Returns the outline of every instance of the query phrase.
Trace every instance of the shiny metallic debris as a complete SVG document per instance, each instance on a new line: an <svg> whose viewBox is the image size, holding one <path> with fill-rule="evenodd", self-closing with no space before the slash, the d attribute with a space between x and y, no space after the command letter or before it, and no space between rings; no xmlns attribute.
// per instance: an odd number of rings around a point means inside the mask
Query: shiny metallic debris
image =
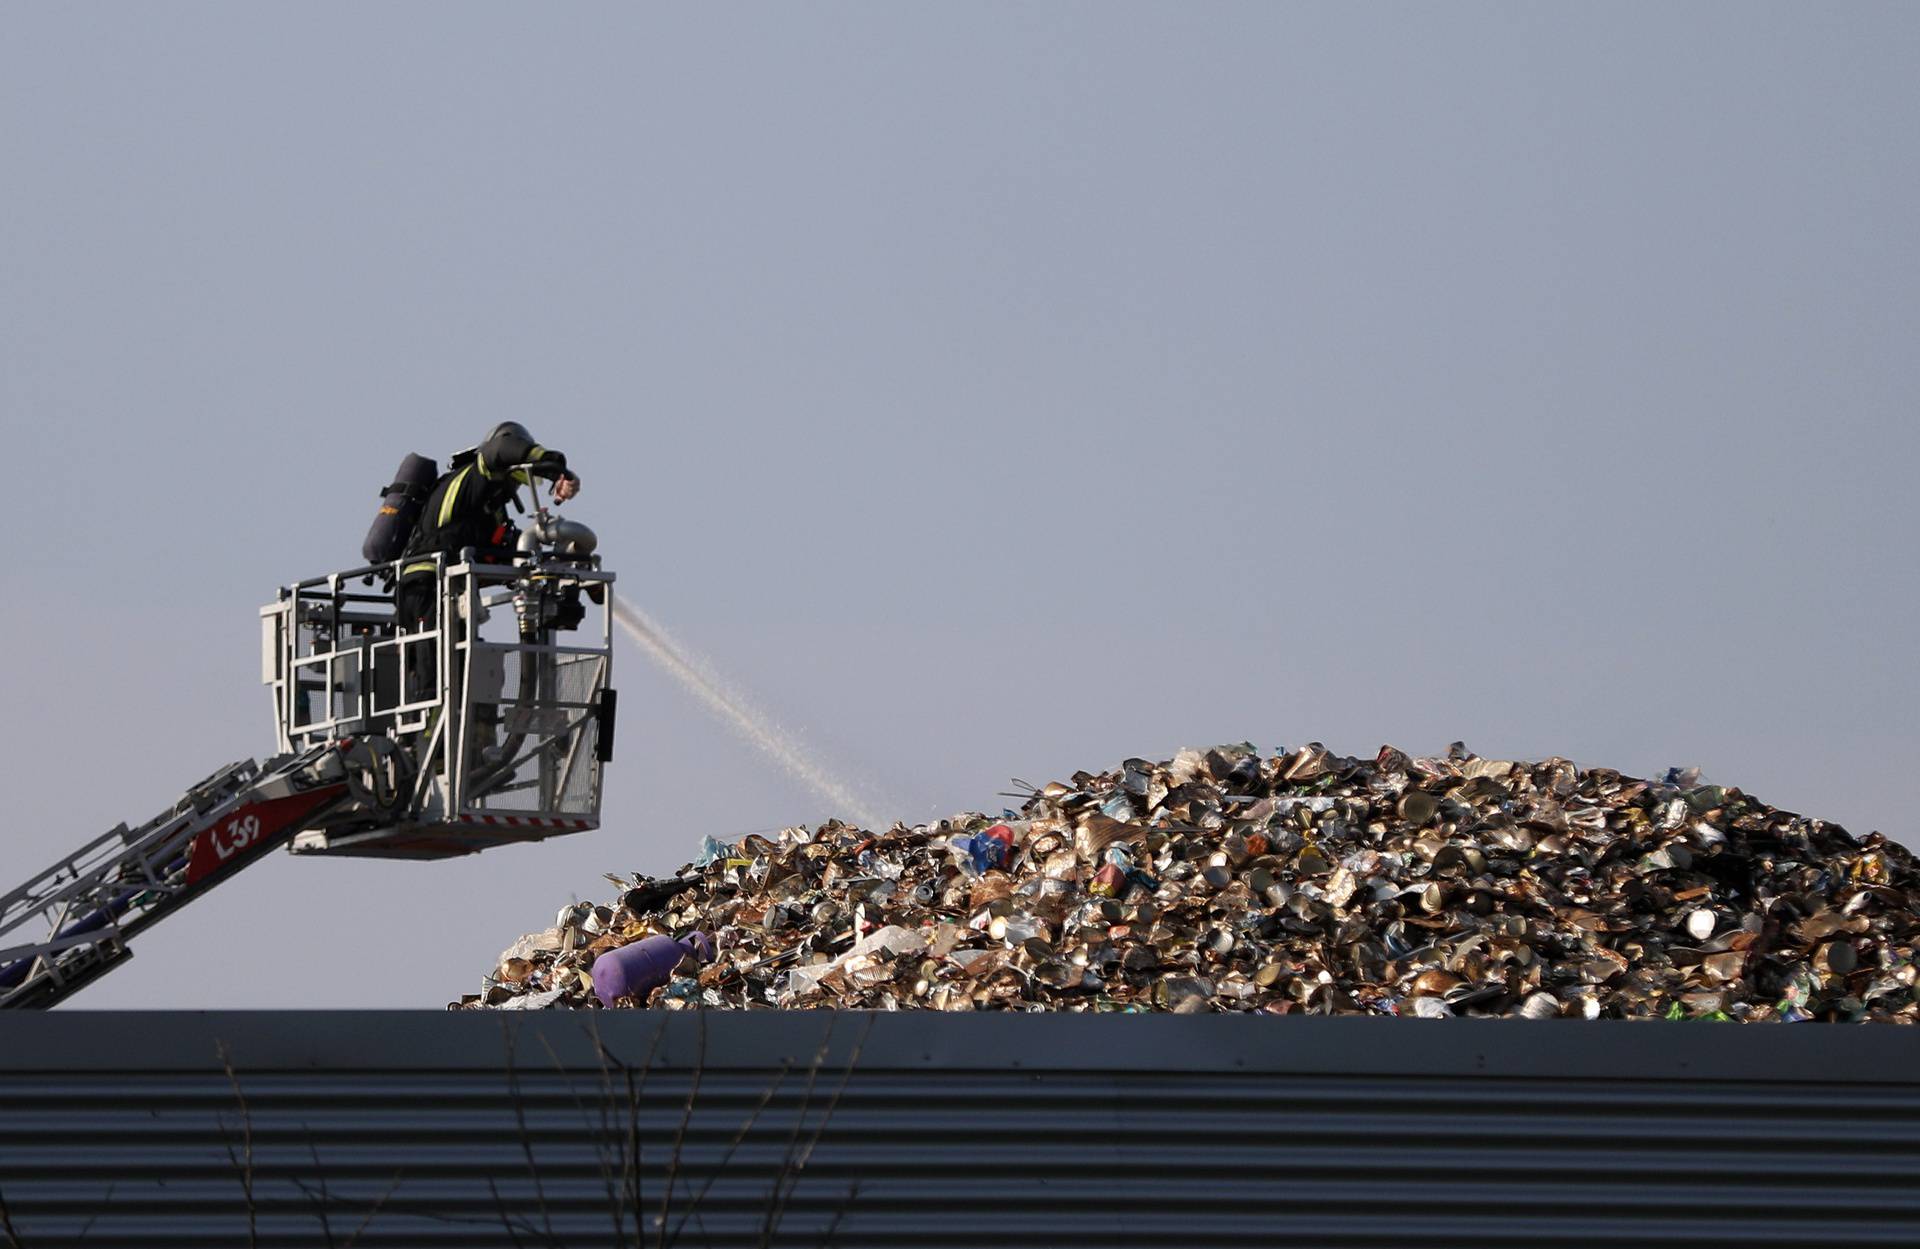
<svg viewBox="0 0 1920 1249"><path fill-rule="evenodd" d="M1316 743L1263 758L1249 744L1188 751L1035 788L1021 809L874 832L838 823L703 845L700 860L669 880L611 877L621 892L610 904L563 909L553 927L515 942L465 1007L586 1007L1141 1011L1798 1021L1915 1020L1920 877L1907 850L1875 833L1863 839L1680 771L1654 782L1552 758L1537 763L1481 759L1458 744L1443 758L1415 758L1388 746L1371 759L1340 757Z"/></svg>

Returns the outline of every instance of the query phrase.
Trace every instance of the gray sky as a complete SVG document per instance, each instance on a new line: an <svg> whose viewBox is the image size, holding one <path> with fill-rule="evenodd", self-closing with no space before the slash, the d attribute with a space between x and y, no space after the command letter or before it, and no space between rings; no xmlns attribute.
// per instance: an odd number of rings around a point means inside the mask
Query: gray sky
<svg viewBox="0 0 1920 1249"><path fill-rule="evenodd" d="M570 513L594 525L626 591L828 757L913 819L986 805L1007 785L1225 739L1438 751L1457 736L1487 756L1555 754L1641 773L1687 762L1776 804L1909 839L1920 689L1912 654L1920 321L1920 12L1911 7L1097 5L0 7L0 397L15 505L12 590L3 606L7 887L121 819L142 821L219 763L272 750L255 615L277 584L353 563L379 487L408 449L441 456L512 418L570 454L586 482ZM574 897L607 897L600 872L672 869L700 840L829 814L628 650L615 661L623 722L600 832L452 863L404 865L272 859L142 938L134 962L76 999L84 1007L435 1006L474 988L498 951Z"/></svg>

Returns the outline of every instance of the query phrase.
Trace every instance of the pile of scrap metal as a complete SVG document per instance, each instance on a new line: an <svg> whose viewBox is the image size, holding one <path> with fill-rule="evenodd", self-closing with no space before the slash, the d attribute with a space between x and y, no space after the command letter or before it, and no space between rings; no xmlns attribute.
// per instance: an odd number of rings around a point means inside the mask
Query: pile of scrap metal
<svg viewBox="0 0 1920 1249"><path fill-rule="evenodd" d="M552 929L522 937L461 1008L978 1009L1773 1020L1915 1020L1920 880L1912 854L1877 833L1859 840L1838 826L1779 810L1687 771L1652 782L1555 758L1532 763L1477 758L1457 744L1445 758L1414 758L1388 746L1371 759L1334 756L1318 743L1263 758L1250 744L1191 751L1034 788L1021 809L874 832L835 823L704 846L699 861L667 880L610 877L622 891L610 905L568 907Z"/></svg>

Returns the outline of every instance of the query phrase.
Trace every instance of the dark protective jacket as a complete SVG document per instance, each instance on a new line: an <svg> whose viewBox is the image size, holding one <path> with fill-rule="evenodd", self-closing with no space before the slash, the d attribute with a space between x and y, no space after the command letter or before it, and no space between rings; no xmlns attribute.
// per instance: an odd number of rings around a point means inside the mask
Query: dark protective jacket
<svg viewBox="0 0 1920 1249"><path fill-rule="evenodd" d="M501 544L504 538L502 527L507 524L506 505L518 484L531 484L531 476L552 479L570 475L564 453L539 446L507 432L483 442L471 459L459 463L439 479L425 501L419 520L403 552L402 580L432 572L434 554L454 556L467 547L485 548ZM529 464L526 470L514 471L514 464Z"/></svg>

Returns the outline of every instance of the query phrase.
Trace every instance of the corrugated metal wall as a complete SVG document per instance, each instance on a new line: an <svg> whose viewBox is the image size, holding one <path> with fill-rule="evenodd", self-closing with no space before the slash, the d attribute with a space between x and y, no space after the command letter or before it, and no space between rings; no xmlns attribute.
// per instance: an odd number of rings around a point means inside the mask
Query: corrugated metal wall
<svg viewBox="0 0 1920 1249"><path fill-rule="evenodd" d="M339 1246L882 1245L1605 1245L1920 1244L1920 1031L1896 1028L1275 1018L768 1014L60 1014L0 1016L0 1246L325 1245Z"/></svg>

